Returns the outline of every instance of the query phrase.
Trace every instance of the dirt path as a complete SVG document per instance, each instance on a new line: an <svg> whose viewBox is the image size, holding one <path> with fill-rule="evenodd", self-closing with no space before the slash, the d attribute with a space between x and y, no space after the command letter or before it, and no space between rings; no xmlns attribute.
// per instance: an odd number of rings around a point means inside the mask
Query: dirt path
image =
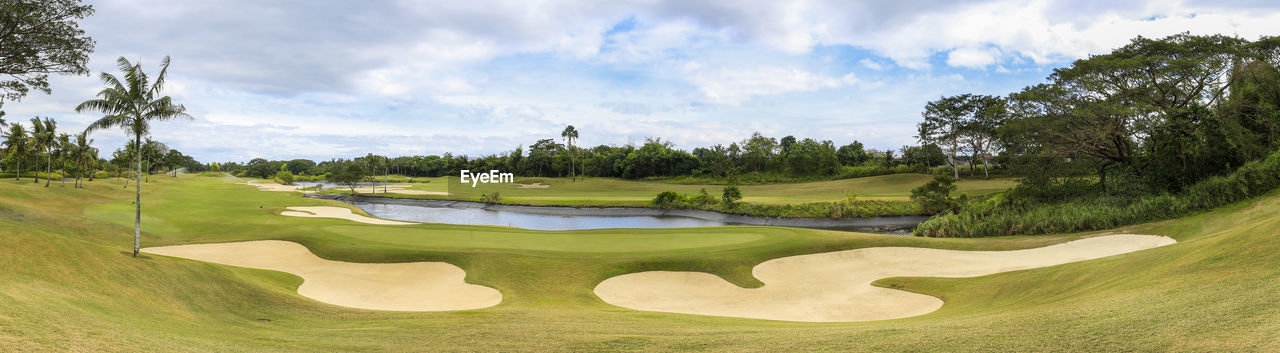
<svg viewBox="0 0 1280 353"><path fill-rule="evenodd" d="M595 294L610 304L638 310L807 322L841 322L881 320L917 316L937 310L944 303L936 297L904 291L872 286L872 282L882 278L907 276L924 277L972 277L1094 259L1173 244L1174 240L1164 236L1121 234L1088 238L1040 248L1009 251L967 251L898 247L869 248L780 258L764 262L753 269L753 275L766 284L760 288L748 289L739 287L709 273L656 271L627 274L607 279L595 287Z"/></svg>

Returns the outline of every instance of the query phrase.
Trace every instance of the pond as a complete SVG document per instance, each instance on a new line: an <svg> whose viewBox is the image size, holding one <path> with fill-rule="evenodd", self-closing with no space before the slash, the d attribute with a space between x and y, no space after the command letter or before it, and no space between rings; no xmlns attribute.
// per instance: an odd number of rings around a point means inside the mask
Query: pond
<svg viewBox="0 0 1280 353"><path fill-rule="evenodd" d="M854 231L901 235L910 235L910 230L929 217L914 216L838 219L789 219L742 216L708 211L625 207L568 207L489 205L477 202L448 200L403 199L342 195L310 195L309 197L333 199L351 204L378 218L429 223L506 226L539 230L568 230L622 228L668 228L749 225L780 226Z"/></svg>
<svg viewBox="0 0 1280 353"><path fill-rule="evenodd" d="M667 216L598 216L580 215L576 216L535 214L479 208L434 207L362 202L350 202L354 205L379 218L417 222L471 225L496 225L541 230L570 230L616 228L668 228L719 226L730 225L727 223L687 217Z"/></svg>

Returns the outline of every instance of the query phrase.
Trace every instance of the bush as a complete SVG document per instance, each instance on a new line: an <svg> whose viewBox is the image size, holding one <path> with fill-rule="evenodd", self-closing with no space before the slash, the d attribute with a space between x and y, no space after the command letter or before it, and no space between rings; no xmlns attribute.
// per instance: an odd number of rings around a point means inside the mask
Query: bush
<svg viewBox="0 0 1280 353"><path fill-rule="evenodd" d="M278 183L288 185L294 183L294 177L291 171L286 170L282 170L275 174L274 180Z"/></svg>
<svg viewBox="0 0 1280 353"><path fill-rule="evenodd" d="M723 202L726 207L730 207L738 200L742 199L742 195L740 189L735 185L730 185L723 188L722 197Z"/></svg>
<svg viewBox="0 0 1280 353"><path fill-rule="evenodd" d="M958 207L958 203L949 195L956 189L954 177L944 174L935 174L933 180L923 185L912 190L910 198L915 201L920 202L925 212L931 213L952 212L956 211Z"/></svg>
<svg viewBox="0 0 1280 353"><path fill-rule="evenodd" d="M1218 207L1265 194L1280 186L1280 151L1262 160L1249 162L1230 174L1208 178L1186 188L1178 194L1164 193L1131 198L1108 196L1076 197L1068 201L1049 204L1039 203L1022 204L1002 202L1002 206L1008 204L1013 207L980 208L972 206L974 201L968 202L960 213L936 216L920 224L915 231L916 235L942 237L973 237L1023 234L1028 235L1075 232L1104 229L1183 216L1192 212ZM1021 186L1008 192L1007 199L1014 199L1013 194L1029 192ZM1078 182L1068 182L1064 189L1078 191Z"/></svg>
<svg viewBox="0 0 1280 353"><path fill-rule="evenodd" d="M499 193L496 191L490 194L481 194L481 201L486 204L498 204L501 200Z"/></svg>
<svg viewBox="0 0 1280 353"><path fill-rule="evenodd" d="M655 197L652 202L653 205L660 208L674 208L687 197L685 195L672 191L664 191Z"/></svg>
<svg viewBox="0 0 1280 353"><path fill-rule="evenodd" d="M695 209L762 217L801 218L826 218L830 219L851 218L865 218L881 216L893 216L922 215L922 209L918 203L905 201L866 201L856 200L856 195L849 194L846 199L837 201L779 205L765 205L735 202L728 204L709 195L704 189L696 196L691 197L687 195L671 191L660 193L651 203L657 208Z"/></svg>

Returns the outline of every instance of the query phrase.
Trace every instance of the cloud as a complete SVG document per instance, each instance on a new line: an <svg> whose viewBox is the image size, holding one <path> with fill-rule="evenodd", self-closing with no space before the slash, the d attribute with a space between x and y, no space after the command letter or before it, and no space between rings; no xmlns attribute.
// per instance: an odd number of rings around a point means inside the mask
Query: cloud
<svg viewBox="0 0 1280 353"><path fill-rule="evenodd" d="M722 68L708 69L697 63L690 63L686 68L690 71L689 82L698 88L697 102L735 105L740 104L756 96L775 95L793 92L815 91L820 89L835 88L855 83L857 79L851 74L838 78L812 73L801 69L767 66L748 68Z"/></svg>
<svg viewBox="0 0 1280 353"><path fill-rule="evenodd" d="M876 61L869 59L864 59L859 60L859 64L869 69L873 70L880 71L885 69L884 65Z"/></svg>
<svg viewBox="0 0 1280 353"><path fill-rule="evenodd" d="M1236 35L1248 39L1275 34L1280 12L1267 1L1169 1L1033 0L943 1L748 0L731 2L708 0L537 1L485 0L458 2L386 1L358 5L336 0L309 1L305 4L260 1L178 2L135 0L94 3L96 13L81 25L98 43L89 69L115 73L115 57L141 60L151 71L165 54L174 57L167 92L197 116L197 122L158 124L155 137L203 159L330 157L368 153L494 153L556 134L567 123L584 130L586 144L621 144L648 136L664 136L685 147L730 142L754 131L840 140L859 139L886 148L908 143L923 103L938 96L965 93L1003 94L1043 79L1052 67L1123 45L1136 35L1158 37L1181 32ZM34 94L19 102L6 102L7 119L24 121L33 115L54 116L70 131L98 117L73 113L72 108L102 88L96 77L52 77L53 95ZM98 147L109 151L124 138L116 132L103 132Z"/></svg>

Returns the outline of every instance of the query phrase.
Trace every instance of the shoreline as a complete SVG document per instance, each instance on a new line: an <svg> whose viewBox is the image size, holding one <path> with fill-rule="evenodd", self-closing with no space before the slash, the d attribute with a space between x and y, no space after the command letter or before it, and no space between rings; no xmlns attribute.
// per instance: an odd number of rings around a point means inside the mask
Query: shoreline
<svg viewBox="0 0 1280 353"><path fill-rule="evenodd" d="M347 203L358 202L430 207L467 208L476 208L495 211L504 211L529 214L564 216L627 216L686 217L735 225L770 226L844 230L849 229L883 231L910 230L931 216L885 216L866 218L827 219L760 217L724 213L712 211L683 209L668 209L627 206L544 206L489 204L473 201L385 197L354 195L324 194L312 194L305 197L333 200Z"/></svg>

